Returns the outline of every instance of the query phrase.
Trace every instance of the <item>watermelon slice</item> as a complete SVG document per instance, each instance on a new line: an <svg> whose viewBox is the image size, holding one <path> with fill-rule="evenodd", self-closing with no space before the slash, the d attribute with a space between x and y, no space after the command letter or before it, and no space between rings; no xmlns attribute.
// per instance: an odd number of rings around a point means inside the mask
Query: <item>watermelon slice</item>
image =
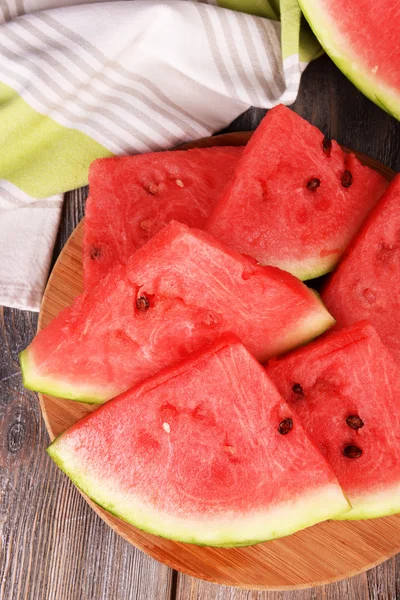
<svg viewBox="0 0 400 600"><path fill-rule="evenodd" d="M85 289L90 289L117 264L126 264L131 255L163 227L173 219L193 227L202 229L226 182L230 178L243 151L243 147L214 147L181 151L152 153L140 155L100 159L93 162L89 172L90 193L87 200L83 249L84 279Z"/></svg>
<svg viewBox="0 0 400 600"><path fill-rule="evenodd" d="M205 227L208 231L239 252L253 256L262 264L271 264L290 272L303 280L313 278L332 270L369 211L377 201L387 186L386 180L379 174L360 163L353 154L346 154L336 142L325 139L320 131L287 108L281 105L269 111L249 142L238 164L234 177L223 192Z"/></svg>
<svg viewBox="0 0 400 600"><path fill-rule="evenodd" d="M144 530L165 537L185 542L218 546L247 545L282 536L344 512L349 508L331 468L309 439L261 366L240 343L226 336L207 350L164 371L115 399L76 424L59 437L48 449L49 454L81 490L110 512Z"/></svg>
<svg viewBox="0 0 400 600"><path fill-rule="evenodd" d="M355 86L380 107L400 120L400 47L399 40L400 18L400 4L398 0L359 0L351 2L347 0L298 0L303 12L323 47L343 73L353 82Z"/></svg>
<svg viewBox="0 0 400 600"><path fill-rule="evenodd" d="M400 195L400 177L398 174L384 196L372 212L364 226L350 247L344 259L328 283L323 293L323 297L328 307L337 320L339 326L349 325L364 318L372 323L383 341L392 353L396 361L400 364Z"/></svg>
<svg viewBox="0 0 400 600"><path fill-rule="evenodd" d="M31 344L21 355L24 383L28 388L67 398L98 403L113 397L152 375L164 367L173 364L228 331L234 332L260 361L305 342L327 329L334 321L315 293L289 274L272 267L262 267L253 260L230 250L204 232L172 222L134 254L126 267L118 266L91 291L78 297L72 306L61 312L48 327L40 332Z"/></svg>
<svg viewBox="0 0 400 600"><path fill-rule="evenodd" d="M395 362L371 325L365 321L327 336L280 359L271 361L266 369L282 395L301 420L305 429L329 461L345 494L352 506L352 510L339 518L350 519L363 519L393 514L400 511L400 373Z"/></svg>

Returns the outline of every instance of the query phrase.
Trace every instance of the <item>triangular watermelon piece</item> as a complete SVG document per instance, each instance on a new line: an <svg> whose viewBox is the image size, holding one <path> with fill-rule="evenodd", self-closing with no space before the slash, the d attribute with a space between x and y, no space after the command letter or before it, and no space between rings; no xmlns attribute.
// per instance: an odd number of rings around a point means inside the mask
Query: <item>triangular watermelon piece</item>
<svg viewBox="0 0 400 600"><path fill-rule="evenodd" d="M333 269L352 238L371 209L387 187L387 182L382 176L360 163L353 154L346 154L336 142L327 140L320 131L289 109L281 105L270 110L250 140L238 165L233 178L225 189L205 227L208 231L239 252L253 256L262 264L275 265L290 272L303 280L317 277Z"/></svg>
<svg viewBox="0 0 400 600"><path fill-rule="evenodd" d="M48 449L49 454L81 490L97 503L117 516L150 533L184 542L217 546L247 545L290 534L297 530L343 513L349 506L329 465L305 434L301 426L260 365L241 344L226 337L204 352L162 372L107 404L76 424L59 437Z"/></svg>
<svg viewBox="0 0 400 600"><path fill-rule="evenodd" d="M244 147L219 147L192 149L185 151L170 151L94 160L89 171L89 196L86 202L83 251L84 279L85 289L90 289L117 264L126 264L132 254L171 220L176 220L192 227L202 228L226 183L232 175Z"/></svg>
<svg viewBox="0 0 400 600"><path fill-rule="evenodd" d="M372 323L383 341L392 353L396 361L400 365L400 176L398 175L388 189L386 193L370 215L362 229L346 253L345 257L323 291L323 299L337 320L339 327L351 324L364 318Z"/></svg>
<svg viewBox="0 0 400 600"><path fill-rule="evenodd" d="M352 510L339 519L363 519L393 514L400 511L400 373L392 357L371 325L364 321L327 336L301 349L269 363L266 370L282 395L301 420L305 429L324 454L331 465L345 494L352 506Z"/></svg>
<svg viewBox="0 0 400 600"><path fill-rule="evenodd" d="M228 331L234 332L260 361L308 341L332 325L334 321L315 293L291 275L273 267L262 267L252 259L232 251L204 232L172 222L134 254L126 267L117 267L92 290L78 297L72 306L61 312L48 327L39 333L31 344L21 355L25 387L67 398L92 402L102 402L122 392L167 366L177 362Z"/></svg>

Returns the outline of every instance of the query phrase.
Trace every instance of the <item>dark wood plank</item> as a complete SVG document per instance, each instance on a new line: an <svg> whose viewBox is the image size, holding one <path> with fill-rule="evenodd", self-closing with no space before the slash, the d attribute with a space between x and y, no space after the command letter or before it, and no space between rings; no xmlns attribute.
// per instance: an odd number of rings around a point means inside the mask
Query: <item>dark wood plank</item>
<svg viewBox="0 0 400 600"><path fill-rule="evenodd" d="M369 600L395 600L399 598L398 591L398 584L396 585L396 559L392 559L367 573L323 587L295 591L279 592L258 592L225 587L203 582L197 579L189 577L178 577L176 600Z"/></svg>
<svg viewBox="0 0 400 600"><path fill-rule="evenodd" d="M18 354L30 341L36 332L37 314L8 309L0 309L0 564L0 600L168 600L171 596L172 570L152 559L123 540L98 518L67 478L61 473L46 454L45 449L49 441L41 415L37 395L23 388L18 362ZM62 223L55 248L55 257L83 214L86 189L68 194L64 205Z"/></svg>
<svg viewBox="0 0 400 600"><path fill-rule="evenodd" d="M188 577L182 578L178 578L178 582L176 600L366 600L370 597L365 573L350 580L346 580L321 588L312 588L303 590L282 592L261 592L236 589L202 582L196 579ZM376 597L371 596L371 599Z"/></svg>

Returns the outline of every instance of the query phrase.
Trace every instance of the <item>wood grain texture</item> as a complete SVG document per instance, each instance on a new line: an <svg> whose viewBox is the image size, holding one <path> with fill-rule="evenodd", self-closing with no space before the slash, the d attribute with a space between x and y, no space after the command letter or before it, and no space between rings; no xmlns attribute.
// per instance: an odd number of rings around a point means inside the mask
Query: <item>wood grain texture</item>
<svg viewBox="0 0 400 600"><path fill-rule="evenodd" d="M320 524L292 536L247 548L227 549L213 549L168 541L143 532L111 515L86 498L98 515L118 533L133 544L153 557L180 571L213 582L246 588L267 589L290 589L308 587L348 577L382 562L400 550L400 515L363 522L334 522ZM45 328L62 309L70 305L83 288L82 246L84 221L82 220L65 245L55 265L46 289L40 314L38 330ZM96 407L38 394L47 428L52 439ZM204 147L215 145L243 145L251 138L252 132L224 134L201 140L185 146ZM371 158L358 154L361 161L384 174L390 181L395 173Z"/></svg>
<svg viewBox="0 0 400 600"><path fill-rule="evenodd" d="M18 362L18 353L30 342L37 328L38 314L0 308L0 600L170 600L173 578L172 570L139 551L119 537L90 510L81 495L59 471L45 452L49 439L41 416L36 394L23 388ZM86 191L67 193L56 251L63 246L71 231L82 217Z"/></svg>
<svg viewBox="0 0 400 600"><path fill-rule="evenodd" d="M208 583L182 574L178 574L175 600L398 600L400 596L398 584L398 574L400 564L397 559L390 559L383 564L368 572L329 585L301 590L274 592L266 591L260 592L245 590Z"/></svg>
<svg viewBox="0 0 400 600"><path fill-rule="evenodd" d="M48 439L39 412L36 396L22 388L16 354L30 342L36 329L37 315L10 309L0 310L0 600L165 600L176 597L180 600L395 600L400 598L400 559L396 557L357 577L315 589L281 592L265 592L245 591L204 582L182 574L175 575L171 586L171 570L161 566L119 538L98 518L72 486L55 468L44 452ZM396 170L400 171L400 125L359 93L327 58L323 57L308 67L303 77L298 99L294 106L296 111L343 144L362 151ZM82 214L86 195L85 190L67 194L60 231L55 250L55 259ZM262 109L253 108L237 119L226 131L253 130L266 112Z"/></svg>

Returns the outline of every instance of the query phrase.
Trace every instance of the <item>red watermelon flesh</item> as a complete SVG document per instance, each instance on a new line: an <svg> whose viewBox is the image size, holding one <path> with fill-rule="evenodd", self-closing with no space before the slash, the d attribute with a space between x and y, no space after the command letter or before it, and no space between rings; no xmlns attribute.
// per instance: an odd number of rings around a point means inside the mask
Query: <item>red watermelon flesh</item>
<svg viewBox="0 0 400 600"><path fill-rule="evenodd" d="M247 545L282 536L344 512L350 508L327 462L307 437L301 426L260 365L240 343L227 337L204 352L160 373L105 405L67 430L48 449L50 456L90 498L117 516L148 532L185 542L221 546Z"/></svg>
<svg viewBox="0 0 400 600"><path fill-rule="evenodd" d="M400 512L400 372L392 357L371 325L365 321L329 335L280 359L270 361L266 370L282 395L301 420L305 429L327 458L333 469L345 494L352 506L352 510L342 517L346 519L362 519L376 517Z"/></svg>
<svg viewBox="0 0 400 600"><path fill-rule="evenodd" d="M348 78L366 95L379 106L400 120L400 48L399 39L400 17L400 0L359 0L351 2L347 0L299 0L300 6L319 40L332 59Z"/></svg>
<svg viewBox="0 0 400 600"><path fill-rule="evenodd" d="M90 289L118 263L125 264L133 253L173 219L193 227L202 228L226 182L232 175L242 151L243 147L215 147L180 151L151 153L141 155L99 159L92 163L89 173L90 194L87 198L83 250L84 277L85 289Z"/></svg>
<svg viewBox="0 0 400 600"><path fill-rule="evenodd" d="M382 176L360 163L353 154L346 154L336 142L326 140L320 131L288 108L281 105L270 110L250 140L236 169L234 176L224 190L205 227L212 234L237 251L253 256L262 264L274 265L286 270L303 280L317 277L333 269L352 238L371 209L387 187L387 182Z"/></svg>
<svg viewBox="0 0 400 600"><path fill-rule="evenodd" d="M166 366L173 364L228 331L235 333L252 353L261 361L305 342L327 329L334 321L315 293L291 275L273 267L262 267L249 257L239 255L205 233L173 221L133 255L126 267L118 266L91 291L79 296L72 306L61 312L48 327L40 332L21 356L25 387L59 396L88 402L102 402L128 389Z"/></svg>
<svg viewBox="0 0 400 600"><path fill-rule="evenodd" d="M372 323L383 341L392 353L396 361L400 365L400 176L398 175L388 189L386 193L370 215L362 229L348 250L342 262L328 283L323 293L323 299L338 322L338 326L345 326L365 318Z"/></svg>

